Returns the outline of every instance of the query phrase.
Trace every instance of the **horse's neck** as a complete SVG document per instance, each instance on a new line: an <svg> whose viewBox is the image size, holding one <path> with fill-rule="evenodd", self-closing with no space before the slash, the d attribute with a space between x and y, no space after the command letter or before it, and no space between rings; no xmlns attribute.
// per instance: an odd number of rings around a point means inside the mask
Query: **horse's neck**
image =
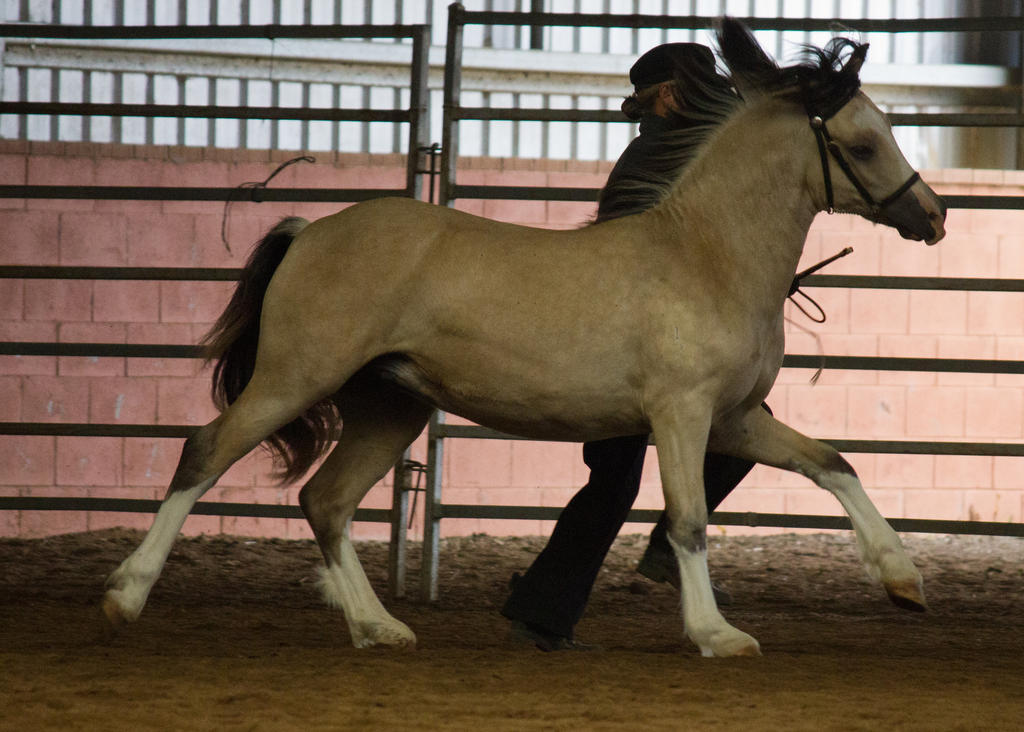
<svg viewBox="0 0 1024 732"><path fill-rule="evenodd" d="M745 288L756 287L770 300L784 298L792 281L816 208L804 181L808 147L802 136L812 133L790 115L782 116L778 111L761 107L746 110L715 133L705 149L693 162L684 177L661 204L650 212L654 217L665 216L682 228L683 246L708 246L708 255L730 267L730 279Z"/></svg>

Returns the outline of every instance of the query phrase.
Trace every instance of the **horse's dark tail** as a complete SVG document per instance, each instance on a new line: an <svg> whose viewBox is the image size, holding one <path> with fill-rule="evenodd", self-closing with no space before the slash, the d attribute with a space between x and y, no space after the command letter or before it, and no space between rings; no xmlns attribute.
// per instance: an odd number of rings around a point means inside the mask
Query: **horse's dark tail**
<svg viewBox="0 0 1024 732"><path fill-rule="evenodd" d="M228 305L217 321L201 341L208 362L214 361L212 395L215 405L222 411L237 399L252 377L256 354L263 300L271 279L294 239L309 222L303 218L291 217L282 220L259 242L244 267L237 287ZM277 476L283 482L293 481L307 471L316 460L325 453L336 434L340 421L335 404L328 398L314 404L305 413L276 431L265 440L280 468Z"/></svg>

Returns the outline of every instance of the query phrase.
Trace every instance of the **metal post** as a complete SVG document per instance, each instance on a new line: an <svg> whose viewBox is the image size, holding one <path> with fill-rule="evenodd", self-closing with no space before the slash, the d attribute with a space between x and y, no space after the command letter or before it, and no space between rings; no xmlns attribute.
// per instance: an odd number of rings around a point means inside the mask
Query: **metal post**
<svg viewBox="0 0 1024 732"><path fill-rule="evenodd" d="M417 199L422 197L421 157L423 149L429 146L430 128L429 103L429 64L430 30L429 25L422 25L412 37L412 48L410 92L410 121L407 158L407 167L406 188L410 197Z"/></svg>
<svg viewBox="0 0 1024 732"><path fill-rule="evenodd" d="M425 601L436 601L438 597L438 583L440 511L443 468L443 437L437 436L437 427L444 423L445 415L440 411L435 411L430 420L428 431L428 446L426 480L424 495L424 521L420 583L420 598Z"/></svg>
<svg viewBox="0 0 1024 732"><path fill-rule="evenodd" d="M389 594L393 598L401 598L405 596L406 558L407 531L405 522L408 512L408 496L412 487L411 472L408 468L407 462L411 455L408 447L394 468L393 477L393 491L390 521L391 529L389 548L388 581Z"/></svg>
<svg viewBox="0 0 1024 732"><path fill-rule="evenodd" d="M462 17L465 10L461 3L454 3L449 6L445 68L444 73L444 99L443 110L441 171L438 204L448 206L452 205L456 174L455 163L458 153L458 110L460 105L461 71L463 44L463 27Z"/></svg>

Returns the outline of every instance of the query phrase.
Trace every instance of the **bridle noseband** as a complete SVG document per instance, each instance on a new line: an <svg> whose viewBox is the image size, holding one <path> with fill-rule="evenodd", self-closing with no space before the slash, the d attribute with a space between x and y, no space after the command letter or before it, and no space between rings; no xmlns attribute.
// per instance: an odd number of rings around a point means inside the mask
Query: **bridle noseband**
<svg viewBox="0 0 1024 732"><path fill-rule="evenodd" d="M831 115L827 117L814 111L805 87L804 96L810 126L815 135L822 167L827 203L827 212L831 214L835 211L833 190L830 170L829 155L834 159L847 178L871 209L871 218L877 220L885 209L911 188L921 177L916 170L907 180L892 193L880 201L876 201L863 183L858 178L836 142L831 138L825 121L843 108L850 100L835 108Z"/></svg>

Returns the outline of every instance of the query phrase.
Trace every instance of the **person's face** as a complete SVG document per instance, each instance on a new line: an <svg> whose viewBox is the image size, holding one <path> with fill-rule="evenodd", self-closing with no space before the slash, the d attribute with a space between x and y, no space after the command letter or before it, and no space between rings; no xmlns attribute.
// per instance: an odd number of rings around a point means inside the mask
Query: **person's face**
<svg viewBox="0 0 1024 732"><path fill-rule="evenodd" d="M658 95L655 101L654 109L654 113L662 117L666 117L671 113L681 114L682 110L678 102L674 93L674 82L670 81L660 83L658 90Z"/></svg>

